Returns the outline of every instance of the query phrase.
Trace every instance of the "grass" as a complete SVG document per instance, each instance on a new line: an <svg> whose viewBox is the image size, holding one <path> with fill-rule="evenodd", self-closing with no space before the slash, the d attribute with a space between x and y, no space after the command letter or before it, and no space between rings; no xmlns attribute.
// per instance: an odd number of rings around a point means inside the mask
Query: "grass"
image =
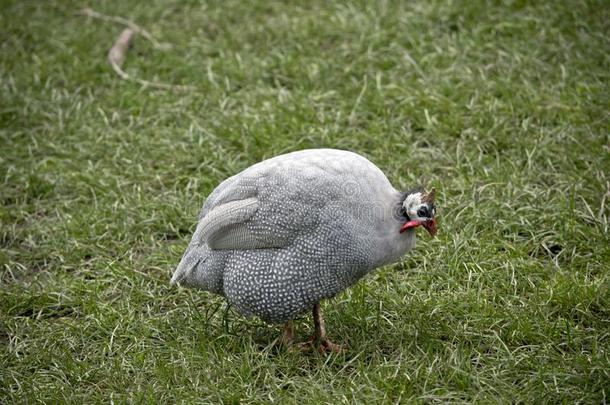
<svg viewBox="0 0 610 405"><path fill-rule="evenodd" d="M144 79L195 86L192 92L161 91L119 80L105 63L105 53L122 27L73 14L87 4L70 1L4 1L1 7L0 204L0 402L154 402L303 403L494 402L607 403L610 384L610 260L609 9L604 1L456 1L367 2L193 1L111 2L93 3L97 11L131 18L174 47L162 52L140 36L124 67L128 73ZM398 188L428 183L438 188L441 223L438 239L422 241L400 264L384 268L324 305L330 337L349 346L347 354L325 356L287 352L273 344L282 329L238 316L218 296L169 286L169 278L187 244L204 197L223 179L273 154L311 147L331 147L355 150L377 163ZM312 332L309 318L297 322L299 339Z"/></svg>

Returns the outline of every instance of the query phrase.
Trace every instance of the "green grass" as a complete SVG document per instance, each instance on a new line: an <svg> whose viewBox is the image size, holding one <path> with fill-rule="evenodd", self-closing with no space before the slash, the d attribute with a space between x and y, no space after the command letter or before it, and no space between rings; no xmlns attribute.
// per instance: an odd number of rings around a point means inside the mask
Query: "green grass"
<svg viewBox="0 0 610 405"><path fill-rule="evenodd" d="M610 10L604 1L454 1L364 2L194 1L112 2L91 3L99 12L131 18L174 47L163 52L140 36L125 65L126 72L144 79L195 86L193 91L179 93L146 88L118 79L105 63L105 54L122 27L73 14L86 4L68 1L3 1L1 6L0 97L0 402L189 402L298 403L497 402L602 403L610 397L610 86ZM221 180L266 157L313 146L356 150L378 164L398 188L427 183L439 189L440 237L421 241L402 263L379 270L324 306L330 337L349 346L348 353L328 356L287 352L274 343L282 328L239 317L218 296L169 286L169 278L187 244L203 199ZM300 340L312 332L307 316L296 323Z"/></svg>

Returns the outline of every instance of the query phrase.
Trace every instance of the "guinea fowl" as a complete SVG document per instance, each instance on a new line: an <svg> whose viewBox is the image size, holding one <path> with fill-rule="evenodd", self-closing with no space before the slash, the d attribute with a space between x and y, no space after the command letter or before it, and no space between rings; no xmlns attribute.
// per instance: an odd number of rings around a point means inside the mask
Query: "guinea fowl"
<svg viewBox="0 0 610 405"><path fill-rule="evenodd" d="M292 345L293 335L292 319L308 310L313 310L315 334L307 344L323 350L338 350L342 348L328 341L320 308L320 301L334 296L377 267L395 262L415 245L415 228L422 226L433 236L436 232L434 189L428 193L420 189L403 192L397 191L378 167L365 158L353 152L330 149L309 149L277 156L256 164L225 180L209 195L202 208L194 235L170 282L200 288L223 296L241 313L247 316L255 315L270 323L285 323L283 342Z"/></svg>

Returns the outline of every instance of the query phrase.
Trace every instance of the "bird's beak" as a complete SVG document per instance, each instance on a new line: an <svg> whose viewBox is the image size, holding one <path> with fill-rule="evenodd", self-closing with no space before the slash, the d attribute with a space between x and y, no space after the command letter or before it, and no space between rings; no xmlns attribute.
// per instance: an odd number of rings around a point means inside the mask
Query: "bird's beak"
<svg viewBox="0 0 610 405"><path fill-rule="evenodd" d="M411 220L404 223L399 232L403 233L409 229L418 227L419 226L423 226L429 233L433 238L437 232L437 227L436 218L431 219L426 221L416 220Z"/></svg>

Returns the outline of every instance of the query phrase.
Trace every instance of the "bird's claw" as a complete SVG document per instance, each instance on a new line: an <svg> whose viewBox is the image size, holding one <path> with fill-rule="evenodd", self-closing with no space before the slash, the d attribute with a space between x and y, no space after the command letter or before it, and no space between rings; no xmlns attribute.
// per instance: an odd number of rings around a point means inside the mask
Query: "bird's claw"
<svg viewBox="0 0 610 405"><path fill-rule="evenodd" d="M298 349L302 352L307 352L313 349L317 350L321 354L326 354L330 352L338 353L342 353L346 351L346 348L338 344L333 343L325 337L320 337L312 336L310 339L297 345Z"/></svg>

